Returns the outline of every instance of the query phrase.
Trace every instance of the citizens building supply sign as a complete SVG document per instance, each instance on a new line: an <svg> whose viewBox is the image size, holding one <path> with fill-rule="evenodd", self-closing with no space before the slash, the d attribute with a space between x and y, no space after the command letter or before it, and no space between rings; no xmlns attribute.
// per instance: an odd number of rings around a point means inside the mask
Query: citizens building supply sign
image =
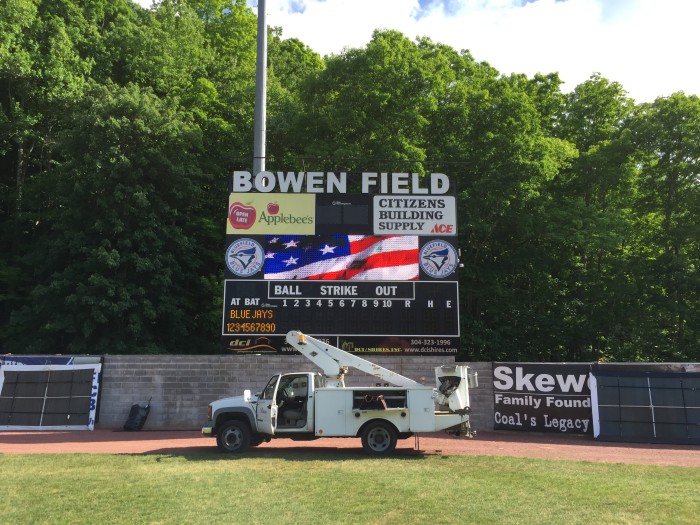
<svg viewBox="0 0 700 525"><path fill-rule="evenodd" d="M376 234L389 235L400 235L408 233L413 233L419 235L455 235L456 229L455 196L398 197L374 196L373 219L373 229Z"/></svg>
<svg viewBox="0 0 700 525"><path fill-rule="evenodd" d="M582 434L592 434L591 394L589 380L590 364L544 363L513 363L493 362L494 392L494 430L509 430Z"/></svg>

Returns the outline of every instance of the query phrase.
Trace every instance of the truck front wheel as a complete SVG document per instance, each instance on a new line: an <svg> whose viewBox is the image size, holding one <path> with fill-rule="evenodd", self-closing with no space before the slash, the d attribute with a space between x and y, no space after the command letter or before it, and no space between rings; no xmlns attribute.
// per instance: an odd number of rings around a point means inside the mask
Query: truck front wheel
<svg viewBox="0 0 700 525"><path fill-rule="evenodd" d="M220 451L228 453L240 453L246 450L251 445L251 431L246 423L236 420L232 420L223 424L217 434L217 444Z"/></svg>
<svg viewBox="0 0 700 525"><path fill-rule="evenodd" d="M382 455L391 453L395 449L397 442L397 434L395 428L389 423L382 421L375 421L367 424L363 431L361 436L363 448L365 452L371 455Z"/></svg>

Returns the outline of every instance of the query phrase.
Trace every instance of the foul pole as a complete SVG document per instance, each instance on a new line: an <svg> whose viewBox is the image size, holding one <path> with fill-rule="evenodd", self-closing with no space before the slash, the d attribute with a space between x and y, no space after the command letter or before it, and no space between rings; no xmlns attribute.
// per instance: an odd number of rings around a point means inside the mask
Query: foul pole
<svg viewBox="0 0 700 525"><path fill-rule="evenodd" d="M267 65L267 32L265 0L258 0L257 43L256 76L256 91L254 121L254 141L253 164L253 175L265 171L266 141L266 87Z"/></svg>

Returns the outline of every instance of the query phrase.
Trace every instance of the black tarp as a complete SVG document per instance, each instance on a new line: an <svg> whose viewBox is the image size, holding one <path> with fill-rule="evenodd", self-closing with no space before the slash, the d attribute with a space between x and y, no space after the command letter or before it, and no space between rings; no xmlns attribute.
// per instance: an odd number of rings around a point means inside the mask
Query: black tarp
<svg viewBox="0 0 700 525"><path fill-rule="evenodd" d="M682 444L700 444L700 373L658 371L629 368L623 369L612 367L607 368L593 365L591 371L592 408L594 423L594 438L607 441Z"/></svg>
<svg viewBox="0 0 700 525"><path fill-rule="evenodd" d="M4 364L0 370L0 428L21 429L46 429L81 428L92 429L95 422L97 397L99 386L96 376L100 369L101 364L79 365L8 365Z"/></svg>

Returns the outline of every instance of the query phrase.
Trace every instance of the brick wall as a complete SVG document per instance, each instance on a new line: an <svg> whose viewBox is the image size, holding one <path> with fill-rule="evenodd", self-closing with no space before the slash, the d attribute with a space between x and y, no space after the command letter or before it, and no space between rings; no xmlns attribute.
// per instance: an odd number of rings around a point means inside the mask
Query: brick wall
<svg viewBox="0 0 700 525"><path fill-rule="evenodd" d="M105 355L104 360L97 429L120 429L127 419L131 405L135 403L145 404L151 398L151 411L144 429L151 430L200 429L205 420L207 405L213 400L228 396L241 395L246 387L254 393L261 390L273 374L279 372L321 371L302 356L275 355L219 356L133 356ZM471 390L472 428L476 430L491 430L493 426L493 392L490 362L465 363L477 370L480 387ZM379 365L422 383L435 385L434 368L451 361L441 356L392 357L379 356L370 359ZM346 386L371 385L373 379L358 371L351 369L346 377Z"/></svg>

